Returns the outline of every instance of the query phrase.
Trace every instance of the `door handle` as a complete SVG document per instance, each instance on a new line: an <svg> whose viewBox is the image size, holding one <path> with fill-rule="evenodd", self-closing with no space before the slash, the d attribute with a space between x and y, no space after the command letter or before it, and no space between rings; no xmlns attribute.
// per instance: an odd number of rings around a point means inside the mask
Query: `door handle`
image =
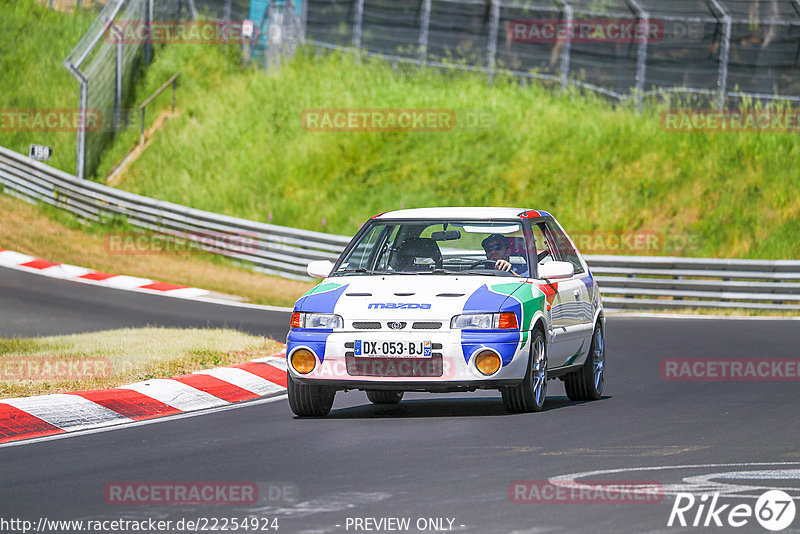
<svg viewBox="0 0 800 534"><path fill-rule="evenodd" d="M580 300L580 290L575 289L573 293L576 300Z"/></svg>

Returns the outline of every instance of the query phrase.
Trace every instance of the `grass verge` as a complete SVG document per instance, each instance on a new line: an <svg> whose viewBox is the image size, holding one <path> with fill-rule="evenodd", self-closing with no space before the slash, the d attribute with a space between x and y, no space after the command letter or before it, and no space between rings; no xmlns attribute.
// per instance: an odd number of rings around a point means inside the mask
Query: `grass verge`
<svg viewBox="0 0 800 534"><path fill-rule="evenodd" d="M534 84L525 85L500 77L490 87L479 74L391 66L382 60L356 60L350 55L301 53L273 74L240 67L230 50L214 46L182 45L163 48L140 85L142 96L178 70L182 72L178 95L179 115L165 123L146 150L126 171L119 186L134 192L215 212L302 228L350 235L372 214L398 208L452 205L509 205L550 210L571 234L582 233L656 232L666 237L661 248L620 251L616 253L735 258L800 258L800 174L800 137L790 133L676 133L662 130L659 107L647 107L643 112L572 91L560 95ZM304 110L329 109L421 108L454 110L457 119L472 113L489 120L481 125L437 132L309 131L302 124ZM133 130L120 135L101 163L101 177L127 154L138 139Z"/></svg>
<svg viewBox="0 0 800 534"><path fill-rule="evenodd" d="M271 355L279 351L282 345L273 340L226 329L197 329L141 328L112 330L92 333L34 338L0 338L0 398L5 398L107 388L154 378L164 378L219 366L232 365Z"/></svg>

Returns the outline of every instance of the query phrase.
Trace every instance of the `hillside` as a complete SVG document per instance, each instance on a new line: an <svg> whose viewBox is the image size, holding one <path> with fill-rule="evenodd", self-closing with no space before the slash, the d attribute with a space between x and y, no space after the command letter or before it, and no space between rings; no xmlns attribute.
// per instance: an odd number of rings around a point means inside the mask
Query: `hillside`
<svg viewBox="0 0 800 534"><path fill-rule="evenodd" d="M639 114L636 110L577 93L556 94L538 86L498 78L490 87L482 76L392 66L382 61L357 61L348 55L301 54L279 71L268 74L241 66L234 49L186 44L162 49L136 92L143 97L179 70L178 116L165 121L144 153L126 170L120 188L200 208L283 225L351 235L368 216L394 208L445 205L512 205L545 209L555 214L569 232L591 237L608 233L657 233L665 244L656 249L623 252L729 257L798 258L800 227L800 138L792 134L694 134L666 132L660 126L660 109L652 107ZM483 118L484 125L424 132L318 132L303 128L304 111L321 108L371 109L385 108L445 110L461 120L468 115ZM100 175L105 175L136 143L139 133L133 129L120 136L101 164ZM586 253L607 251L591 247Z"/></svg>

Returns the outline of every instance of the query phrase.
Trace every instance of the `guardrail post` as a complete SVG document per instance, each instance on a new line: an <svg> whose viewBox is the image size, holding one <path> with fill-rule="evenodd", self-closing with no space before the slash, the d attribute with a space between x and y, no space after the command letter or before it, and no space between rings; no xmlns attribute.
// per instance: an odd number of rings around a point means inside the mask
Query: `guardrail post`
<svg viewBox="0 0 800 534"><path fill-rule="evenodd" d="M718 92L715 107L718 109L723 109L725 105L727 92L727 83L730 45L732 22L730 15L717 0L709 0L714 9L722 16L721 22L723 26L723 37L724 41L721 43L718 80L717 82Z"/></svg>
<svg viewBox="0 0 800 534"><path fill-rule="evenodd" d="M353 47L360 50L361 44L361 38L363 19L364 0L357 0L356 6L354 14L353 27Z"/></svg>
<svg viewBox="0 0 800 534"><path fill-rule="evenodd" d="M563 44L561 61L560 74L561 87L562 91L567 90L569 83L570 60L571 48L571 40L573 28L573 9L567 0L561 0L563 5L564 19L566 29L565 34L565 40Z"/></svg>
<svg viewBox="0 0 800 534"><path fill-rule="evenodd" d="M487 48L487 77L490 84L493 82L496 66L496 56L498 33L500 6L501 8L501 0L491 0L491 10L489 24L489 28Z"/></svg>
<svg viewBox="0 0 800 534"><path fill-rule="evenodd" d="M649 38L649 26L650 20L649 13L643 9L638 0L628 0L632 7L636 10L640 23L644 28L644 35L643 39L639 44L637 54L637 66L635 78L635 97L640 113L642 110L642 98L645 84L647 53Z"/></svg>
<svg viewBox="0 0 800 534"><path fill-rule="evenodd" d="M429 30L431 7L431 0L423 0L422 11L420 26L419 49L419 60L420 66L425 66L427 59L427 51L429 36Z"/></svg>

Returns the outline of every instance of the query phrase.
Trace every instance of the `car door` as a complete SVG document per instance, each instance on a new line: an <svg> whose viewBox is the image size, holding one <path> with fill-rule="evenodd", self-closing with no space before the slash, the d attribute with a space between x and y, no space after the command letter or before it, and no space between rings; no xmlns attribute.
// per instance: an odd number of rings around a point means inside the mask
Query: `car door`
<svg viewBox="0 0 800 534"><path fill-rule="evenodd" d="M571 241L554 219L547 218L544 223L544 232L550 254L554 260L568 262L573 265L574 273L571 278L558 281L556 294L550 312L550 325L554 339L552 352L555 357L551 359L550 366L554 367L571 364L588 352L592 326L591 307L591 294L585 279L589 276Z"/></svg>

